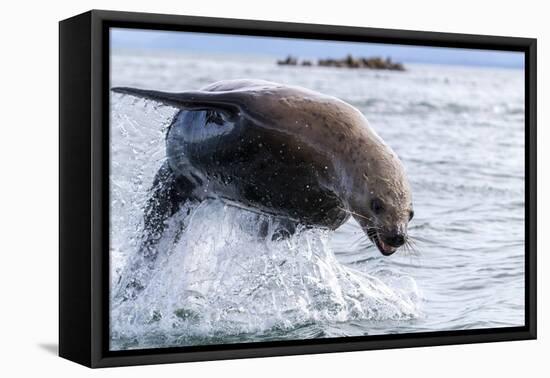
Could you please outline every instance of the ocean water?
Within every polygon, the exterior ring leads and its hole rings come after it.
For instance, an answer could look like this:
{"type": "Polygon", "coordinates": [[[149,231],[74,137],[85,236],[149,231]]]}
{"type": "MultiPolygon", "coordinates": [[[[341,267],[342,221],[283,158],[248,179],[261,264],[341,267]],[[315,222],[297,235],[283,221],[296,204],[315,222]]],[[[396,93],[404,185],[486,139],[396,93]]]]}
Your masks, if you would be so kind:
{"type": "Polygon", "coordinates": [[[400,251],[386,258],[368,241],[353,219],[334,232],[302,230],[288,240],[274,241],[254,237],[259,222],[256,215],[215,200],[184,208],[172,221],[161,253],[154,265],[142,264],[136,250],[142,226],[142,208],[154,175],[165,159],[164,134],[176,110],[156,103],[117,94],[111,94],[110,190],[111,204],[110,259],[111,283],[110,327],[112,350],[248,342],[521,326],[524,322],[524,89],[523,70],[408,64],[406,72],[394,72],[313,67],[279,67],[272,58],[176,54],[159,51],[113,51],[111,59],[111,84],[174,91],[192,90],[222,79],[255,78],[301,86],[335,96],[357,107],[404,162],[412,187],[415,216],[408,229],[415,243],[415,251],[400,251]],[[145,288],[134,300],[120,301],[120,288],[135,274],[145,283],[145,288]]]}

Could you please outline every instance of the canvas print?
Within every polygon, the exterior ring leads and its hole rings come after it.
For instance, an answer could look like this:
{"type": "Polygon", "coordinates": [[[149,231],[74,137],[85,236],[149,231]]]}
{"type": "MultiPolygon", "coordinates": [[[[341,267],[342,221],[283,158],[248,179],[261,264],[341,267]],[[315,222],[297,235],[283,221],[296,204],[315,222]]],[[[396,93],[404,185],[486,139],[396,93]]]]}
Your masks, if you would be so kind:
{"type": "Polygon", "coordinates": [[[332,338],[524,326],[525,320],[525,93],[524,53],[499,51],[235,35],[110,28],[109,214],[110,224],[109,245],[109,347],[111,351],[332,338]]]}

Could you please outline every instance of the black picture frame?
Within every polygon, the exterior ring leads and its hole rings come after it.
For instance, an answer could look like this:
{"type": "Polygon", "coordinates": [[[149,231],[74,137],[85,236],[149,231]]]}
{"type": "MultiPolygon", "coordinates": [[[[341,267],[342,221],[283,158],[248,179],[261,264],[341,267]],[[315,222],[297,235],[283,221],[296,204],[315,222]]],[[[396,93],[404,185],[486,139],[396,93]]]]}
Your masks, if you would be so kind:
{"type": "Polygon", "coordinates": [[[101,367],[319,353],[532,339],[536,338],[536,53],[536,39],[479,35],[457,34],[259,21],[93,10],[60,22],[59,28],[59,205],[59,356],[90,367],[101,367]],[[514,51],[525,52],[525,280],[525,327],[446,331],[355,337],[153,349],[108,351],[109,296],[108,259],[109,201],[108,181],[109,123],[109,27],[199,32],[384,43],[514,51]]]}

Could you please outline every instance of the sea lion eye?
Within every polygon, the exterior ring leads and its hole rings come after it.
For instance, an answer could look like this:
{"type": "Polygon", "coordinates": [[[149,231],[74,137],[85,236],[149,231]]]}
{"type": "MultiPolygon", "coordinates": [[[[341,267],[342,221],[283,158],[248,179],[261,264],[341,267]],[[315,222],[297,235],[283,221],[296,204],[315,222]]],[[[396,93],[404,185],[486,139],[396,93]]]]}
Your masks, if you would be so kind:
{"type": "Polygon", "coordinates": [[[374,198],[371,202],[371,210],[372,210],[374,214],[379,214],[383,212],[384,210],[384,206],[381,200],[377,198],[374,198]]]}
{"type": "Polygon", "coordinates": [[[413,219],[414,215],[414,210],[410,210],[409,215],[409,221],[411,221],[413,219]]]}

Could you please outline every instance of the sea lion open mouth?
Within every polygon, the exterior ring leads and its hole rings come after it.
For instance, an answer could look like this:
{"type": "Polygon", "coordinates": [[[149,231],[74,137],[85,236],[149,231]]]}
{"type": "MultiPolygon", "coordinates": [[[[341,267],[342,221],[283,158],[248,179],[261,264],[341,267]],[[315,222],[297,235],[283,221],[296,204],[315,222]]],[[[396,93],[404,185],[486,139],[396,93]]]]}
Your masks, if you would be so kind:
{"type": "Polygon", "coordinates": [[[384,242],[378,231],[377,231],[373,228],[369,228],[367,232],[367,234],[370,239],[377,247],[381,253],[385,256],[389,256],[396,252],[398,248],[390,245],[384,242]]]}
{"type": "Polygon", "coordinates": [[[389,245],[385,243],[379,235],[380,234],[376,233],[375,243],[380,252],[385,256],[387,256],[392,255],[395,251],[396,253],[397,248],[389,245]]]}

